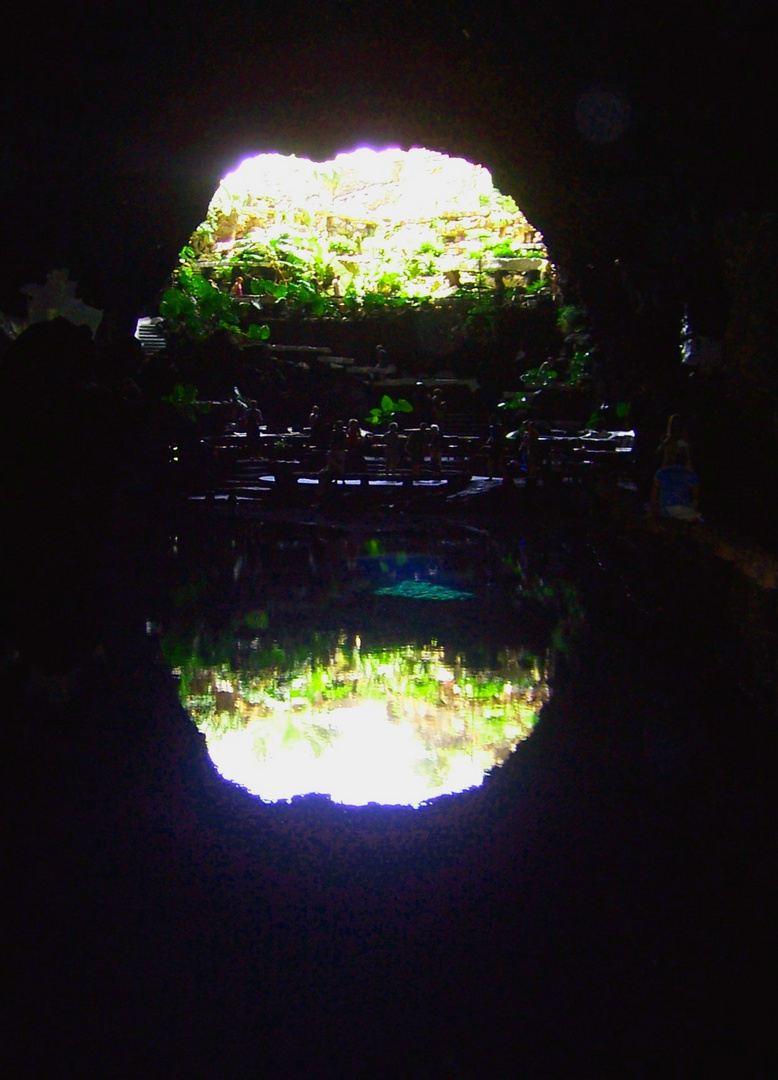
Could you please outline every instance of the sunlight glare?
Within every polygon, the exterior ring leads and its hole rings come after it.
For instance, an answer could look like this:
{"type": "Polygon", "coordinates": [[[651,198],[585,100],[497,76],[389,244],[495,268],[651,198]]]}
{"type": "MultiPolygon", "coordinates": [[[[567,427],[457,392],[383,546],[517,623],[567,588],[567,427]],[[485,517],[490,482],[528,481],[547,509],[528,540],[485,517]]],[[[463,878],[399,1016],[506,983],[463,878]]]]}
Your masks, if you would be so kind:
{"type": "Polygon", "coordinates": [[[294,795],[312,792],[330,795],[333,801],[350,805],[382,804],[418,806],[427,799],[477,786],[482,782],[485,769],[494,764],[492,758],[482,762],[480,753],[458,755],[441,787],[425,764],[431,758],[409,721],[390,722],[385,701],[368,701],[354,707],[333,709],[326,718],[334,734],[331,745],[324,748],[317,758],[309,742],[298,741],[277,747],[267,757],[256,753],[256,746],[262,727],[262,721],[251,721],[245,728],[228,732],[208,740],[208,752],[221,775],[269,802],[291,799],[294,795]]]}

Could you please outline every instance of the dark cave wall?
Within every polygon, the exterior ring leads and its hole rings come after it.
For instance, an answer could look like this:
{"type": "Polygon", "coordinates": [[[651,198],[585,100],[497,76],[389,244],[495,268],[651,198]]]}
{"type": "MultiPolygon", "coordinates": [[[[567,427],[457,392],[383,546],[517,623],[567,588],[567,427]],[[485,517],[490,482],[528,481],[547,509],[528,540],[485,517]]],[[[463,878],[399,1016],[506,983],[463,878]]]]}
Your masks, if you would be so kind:
{"type": "Polygon", "coordinates": [[[0,270],[0,312],[23,314],[20,284],[43,281],[48,270],[67,266],[84,302],[109,312],[117,325],[131,331],[138,315],[152,312],[183,244],[201,220],[221,176],[247,154],[270,150],[322,159],[359,144],[421,146],[481,162],[543,234],[569,297],[586,301],[611,374],[626,383],[644,377],[658,413],[704,407],[710,483],[730,474],[726,497],[739,505],[740,460],[754,476],[752,506],[764,508],[764,463],[777,460],[775,276],[778,263],[772,98],[776,36],[776,6],[763,0],[695,6],[660,0],[643,10],[594,0],[566,13],[536,5],[504,12],[501,5],[397,3],[260,6],[222,4],[98,5],[86,0],[76,21],[67,8],[33,21],[22,8],[5,15],[7,92],[0,99],[4,141],[0,188],[7,216],[0,270]],[[685,302],[701,333],[726,336],[727,368],[693,398],[678,366],[676,327],[685,302]],[[577,123],[577,103],[597,86],[623,94],[630,108],[629,125],[610,143],[585,138],[577,123]]]}
{"type": "Polygon", "coordinates": [[[362,12],[340,4],[301,20],[292,8],[264,17],[213,5],[198,31],[196,9],[185,19],[156,12],[152,26],[127,25],[124,47],[102,40],[103,51],[86,56],[83,42],[71,56],[62,26],[46,41],[30,36],[31,65],[19,73],[30,88],[13,117],[17,145],[6,181],[14,218],[3,262],[4,301],[25,280],[41,280],[53,266],[67,266],[93,306],[148,311],[188,236],[203,217],[221,176],[246,155],[271,150],[322,159],[359,144],[422,146],[483,163],[545,236],[557,259],[570,247],[586,247],[603,231],[596,219],[596,198],[575,171],[574,88],[561,92],[530,48],[505,56],[494,42],[469,27],[465,12],[422,11],[418,5],[402,3],[362,12]],[[110,61],[113,67],[98,81],[96,64],[110,61]],[[45,68],[52,71],[50,93],[40,79],[45,68]],[[28,110],[37,99],[45,108],[28,110]]]}
{"type": "Polygon", "coordinates": [[[724,332],[733,293],[714,241],[719,223],[733,212],[769,210],[775,192],[763,91],[772,77],[774,22],[764,4],[713,6],[702,21],[664,0],[647,13],[607,10],[595,2],[563,19],[539,9],[505,13],[463,2],[440,7],[401,0],[391,5],[334,3],[315,13],[291,2],[280,9],[252,11],[214,1],[206,7],[174,3],[150,13],[135,5],[117,33],[115,19],[87,6],[79,29],[52,15],[38,28],[20,15],[9,23],[11,93],[2,103],[7,146],[0,180],[9,214],[0,273],[0,311],[20,307],[18,287],[58,266],[68,266],[85,300],[131,326],[138,314],[153,312],[167,276],[225,172],[248,154],[271,150],[322,159],[359,144],[422,146],[481,162],[543,234],[568,290],[588,301],[617,353],[657,352],[652,327],[662,324],[662,342],[685,300],[702,314],[701,332],[724,332]],[[576,108],[588,90],[613,87],[629,106],[629,123],[610,143],[583,137],[576,108]]]}

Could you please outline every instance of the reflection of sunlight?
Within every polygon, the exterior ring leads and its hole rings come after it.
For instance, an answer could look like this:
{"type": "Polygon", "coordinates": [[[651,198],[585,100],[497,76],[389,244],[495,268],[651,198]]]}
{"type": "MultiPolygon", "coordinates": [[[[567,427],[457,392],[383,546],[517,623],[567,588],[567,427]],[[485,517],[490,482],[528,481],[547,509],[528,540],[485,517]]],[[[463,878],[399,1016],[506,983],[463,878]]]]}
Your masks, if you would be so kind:
{"type": "Polygon", "coordinates": [[[388,719],[386,702],[370,701],[355,707],[334,709],[328,715],[328,722],[334,734],[331,745],[325,746],[317,758],[309,742],[302,740],[283,741],[264,757],[255,751],[265,729],[263,720],[253,720],[245,727],[208,740],[209,753],[220,773],[268,802],[276,801],[311,792],[326,793],[336,802],[361,806],[370,802],[417,806],[426,799],[476,786],[482,782],[485,770],[495,763],[493,756],[463,750],[454,757],[443,777],[431,767],[432,757],[408,721],[392,722],[388,719]]]}
{"type": "MultiPolygon", "coordinates": [[[[484,608],[477,551],[468,544],[447,543],[443,559],[425,537],[402,537],[396,552],[387,550],[386,537],[344,544],[340,538],[308,549],[308,559],[293,559],[285,577],[288,537],[266,543],[269,568],[261,571],[268,602],[257,610],[254,592],[238,598],[227,623],[210,626],[207,615],[214,607],[201,596],[183,623],[178,607],[179,585],[173,595],[176,606],[162,645],[180,681],[181,701],[204,736],[213,762],[222,775],[270,803],[316,792],[345,804],[418,805],[426,800],[479,786],[488,772],[501,765],[534,729],[549,694],[547,654],[537,644],[529,651],[522,642],[523,630],[509,592],[503,609],[495,593],[484,608]],[[314,601],[302,626],[285,627],[286,607],[274,615],[271,598],[299,588],[301,568],[310,572],[310,596],[328,608],[326,628],[317,628],[314,601]],[[414,599],[373,603],[377,586],[405,582],[419,598],[459,598],[465,602],[425,606],[421,625],[414,599]],[[358,605],[367,604],[365,627],[352,625],[358,605]],[[319,574],[323,566],[331,567],[332,576],[319,574]],[[439,631],[456,635],[446,643],[439,631]],[[434,623],[436,609],[444,618],[434,623]]],[[[564,606],[566,628],[576,611],[576,590],[538,585],[542,605],[564,606]]],[[[253,547],[237,552],[231,544],[224,551],[225,578],[232,584],[237,557],[248,567],[260,562],[253,547]]],[[[526,624],[535,634],[551,632],[532,623],[533,609],[528,608],[526,624]]],[[[199,549],[192,549],[193,573],[201,577],[199,549]]]]}

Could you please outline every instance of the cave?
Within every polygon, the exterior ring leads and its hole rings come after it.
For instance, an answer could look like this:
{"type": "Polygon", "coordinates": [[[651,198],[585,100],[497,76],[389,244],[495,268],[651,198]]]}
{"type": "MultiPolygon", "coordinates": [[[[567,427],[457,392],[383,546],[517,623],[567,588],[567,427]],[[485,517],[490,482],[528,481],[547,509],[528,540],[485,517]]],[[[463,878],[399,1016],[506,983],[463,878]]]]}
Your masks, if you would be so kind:
{"type": "MultiPolygon", "coordinates": [[[[629,1072],[767,1074],[773,1038],[763,987],[773,933],[776,585],[771,500],[775,483],[776,194],[771,110],[776,18],[772,4],[615,6],[600,0],[571,9],[421,3],[242,6],[211,4],[122,5],[8,14],[2,186],[7,209],[0,280],[3,556],[0,682],[4,704],[9,1017],[7,1052],[14,1075],[163,1076],[570,1076],[629,1072]],[[586,313],[600,382],[616,402],[630,402],[650,467],[671,413],[689,416],[710,531],[651,529],[638,491],[612,482],[528,489],[492,482],[446,496],[398,492],[377,506],[344,485],[322,508],[275,503],[249,522],[226,506],[190,507],[170,478],[199,403],[171,378],[197,351],[187,340],[169,363],[144,356],[132,332],[193,271],[226,295],[241,275],[254,325],[272,324],[284,269],[235,246],[258,237],[203,232],[214,193],[243,160],[268,153],[319,164],[363,146],[420,149],[481,166],[542,239],[543,251],[493,254],[538,265],[506,267],[524,292],[537,281],[586,313]],[[525,674],[531,733],[482,785],[419,806],[347,806],[311,792],[270,807],[217,775],[180,696],[181,679],[213,714],[247,712],[268,683],[238,682],[264,647],[311,650],[310,608],[327,606],[332,566],[320,552],[335,545],[343,574],[400,524],[447,551],[455,524],[475,550],[485,596],[510,588],[511,617],[523,626],[533,605],[548,605],[553,664],[525,674]],[[178,620],[193,651],[227,654],[234,605],[241,617],[235,679],[177,652],[168,628],[178,620]],[[277,528],[278,590],[256,595],[275,567],[256,554],[277,528]],[[320,577],[307,594],[295,576],[296,558],[320,577]],[[206,596],[215,619],[211,638],[197,616],[206,596]],[[46,305],[49,274],[61,308],[46,305]],[[22,331],[32,300],[41,319],[22,331]]],[[[349,598],[351,644],[368,609],[392,612],[364,592],[349,598]]],[[[439,292],[457,267],[434,267],[439,292]]],[[[336,305],[335,274],[320,299],[336,305]]],[[[338,650],[342,625],[325,627],[338,650]]],[[[497,643],[505,621],[494,604],[497,643]]]]}

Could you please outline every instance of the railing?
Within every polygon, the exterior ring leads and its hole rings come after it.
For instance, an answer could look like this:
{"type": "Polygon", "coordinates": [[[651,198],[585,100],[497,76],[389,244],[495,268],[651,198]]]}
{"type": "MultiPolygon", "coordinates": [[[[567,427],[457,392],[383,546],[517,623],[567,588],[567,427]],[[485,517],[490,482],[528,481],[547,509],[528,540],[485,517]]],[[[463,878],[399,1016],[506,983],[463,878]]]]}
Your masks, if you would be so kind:
{"type": "Polygon", "coordinates": [[[427,460],[414,467],[403,457],[398,468],[387,471],[381,437],[368,438],[358,461],[348,463],[342,472],[327,468],[326,452],[311,445],[309,430],[263,433],[250,452],[246,435],[231,433],[202,440],[211,468],[202,478],[200,498],[261,500],[272,493],[299,494],[312,488],[353,487],[381,492],[393,488],[449,489],[464,486],[473,478],[494,478],[517,484],[582,483],[594,475],[620,481],[631,478],[634,434],[630,432],[564,434],[560,432],[539,436],[532,475],[528,476],[516,441],[506,441],[499,464],[490,461],[485,439],[478,435],[445,434],[439,469],[433,469],[427,460]]]}

